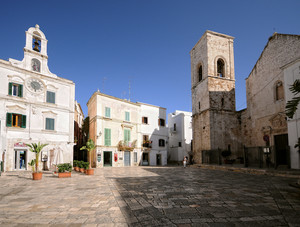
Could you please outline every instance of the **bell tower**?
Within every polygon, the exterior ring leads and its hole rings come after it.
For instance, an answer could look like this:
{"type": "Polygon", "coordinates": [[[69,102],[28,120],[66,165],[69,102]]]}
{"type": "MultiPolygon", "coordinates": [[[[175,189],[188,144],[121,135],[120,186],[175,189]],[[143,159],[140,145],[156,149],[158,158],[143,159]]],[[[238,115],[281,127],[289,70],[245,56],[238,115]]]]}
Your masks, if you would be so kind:
{"type": "Polygon", "coordinates": [[[225,150],[237,150],[235,131],[237,119],[235,108],[235,81],[234,66],[233,37],[226,35],[210,31],[206,31],[190,52],[191,60],[192,103],[193,121],[193,146],[194,156],[197,163],[202,163],[202,150],[214,150],[218,149],[225,150]]]}
{"type": "Polygon", "coordinates": [[[24,57],[23,61],[24,65],[23,67],[28,70],[43,74],[45,74],[51,76],[56,76],[49,71],[48,66],[47,44],[48,40],[46,38],[44,34],[40,29],[39,25],[35,25],[35,27],[33,27],[29,28],[26,32],[26,43],[24,49],[24,57]]]}

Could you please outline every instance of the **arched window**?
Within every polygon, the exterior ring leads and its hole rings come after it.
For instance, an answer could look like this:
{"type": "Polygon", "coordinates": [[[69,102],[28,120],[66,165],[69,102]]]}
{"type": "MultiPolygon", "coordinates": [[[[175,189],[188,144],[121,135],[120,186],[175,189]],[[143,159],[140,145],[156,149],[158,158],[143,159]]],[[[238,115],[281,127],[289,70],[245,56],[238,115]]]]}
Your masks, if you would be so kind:
{"type": "Polygon", "coordinates": [[[200,65],[198,71],[198,81],[199,83],[202,79],[202,77],[203,71],[202,73],[203,69],[202,71],[202,65],[200,65]]]}
{"type": "Polygon", "coordinates": [[[224,59],[219,58],[217,61],[217,76],[221,77],[225,77],[225,64],[223,60],[224,59]]]}
{"type": "Polygon", "coordinates": [[[31,60],[31,66],[33,71],[40,72],[40,61],[34,58],[31,60]]]}
{"type": "Polygon", "coordinates": [[[282,100],[284,97],[284,92],[283,85],[281,81],[279,81],[276,83],[275,90],[275,97],[276,101],[278,100],[282,100]]]}
{"type": "Polygon", "coordinates": [[[40,52],[41,50],[41,41],[38,37],[34,37],[32,41],[32,49],[35,51],[40,52]]]}

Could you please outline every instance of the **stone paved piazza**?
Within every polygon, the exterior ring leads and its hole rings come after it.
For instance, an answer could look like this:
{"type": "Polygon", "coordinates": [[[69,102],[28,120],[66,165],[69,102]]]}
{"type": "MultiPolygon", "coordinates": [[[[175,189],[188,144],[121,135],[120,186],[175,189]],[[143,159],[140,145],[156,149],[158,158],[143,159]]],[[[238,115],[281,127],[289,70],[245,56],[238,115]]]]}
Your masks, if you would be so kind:
{"type": "Polygon", "coordinates": [[[171,167],[124,167],[120,168],[105,168],[97,169],[94,176],[88,176],[78,173],[72,173],[72,178],[66,179],[58,178],[52,174],[44,174],[42,181],[32,181],[29,173],[9,174],[0,177],[0,226],[57,226],[101,226],[300,226],[300,189],[289,186],[289,183],[293,183],[297,179],[245,174],[241,173],[193,168],[171,167]]]}

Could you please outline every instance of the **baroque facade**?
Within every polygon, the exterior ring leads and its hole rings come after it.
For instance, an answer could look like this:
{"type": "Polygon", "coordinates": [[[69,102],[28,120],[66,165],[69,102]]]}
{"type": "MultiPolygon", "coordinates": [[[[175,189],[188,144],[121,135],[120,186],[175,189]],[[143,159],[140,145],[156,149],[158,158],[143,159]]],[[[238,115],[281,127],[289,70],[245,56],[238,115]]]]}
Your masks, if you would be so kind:
{"type": "Polygon", "coordinates": [[[35,158],[34,154],[30,152],[26,144],[39,142],[49,144],[43,150],[42,159],[44,162],[44,169],[51,167],[55,164],[56,155],[60,152],[64,162],[73,162],[74,122],[74,107],[75,85],[72,81],[62,78],[50,72],[48,67],[47,40],[44,34],[40,29],[38,25],[30,28],[26,32],[26,44],[24,48],[24,57],[22,61],[11,59],[8,61],[0,60],[0,104],[2,107],[0,110],[0,118],[1,122],[0,131],[0,150],[1,158],[4,162],[4,167],[5,171],[20,170],[25,170],[29,169],[28,162],[35,158]]]}
{"type": "Polygon", "coordinates": [[[121,99],[101,93],[97,90],[91,97],[87,104],[88,108],[89,123],[89,137],[95,142],[96,150],[91,155],[92,165],[96,167],[113,166],[111,167],[148,165],[166,165],[167,161],[167,151],[166,147],[167,135],[167,131],[165,123],[166,116],[166,112],[165,108],[155,106],[141,103],[134,103],[127,100],[121,99]]]}
{"type": "Polygon", "coordinates": [[[193,124],[194,150],[196,162],[201,163],[204,150],[231,150],[233,158],[237,158],[244,157],[244,147],[268,147],[271,151],[269,155],[271,166],[290,165],[290,155],[288,145],[288,141],[287,120],[284,112],[285,108],[286,98],[284,94],[284,75],[282,66],[300,57],[300,36],[296,35],[279,34],[275,33],[270,37],[268,42],[246,81],[247,108],[237,112],[235,109],[235,83],[234,66],[233,37],[207,30],[191,51],[192,91],[193,115],[193,124]]]}

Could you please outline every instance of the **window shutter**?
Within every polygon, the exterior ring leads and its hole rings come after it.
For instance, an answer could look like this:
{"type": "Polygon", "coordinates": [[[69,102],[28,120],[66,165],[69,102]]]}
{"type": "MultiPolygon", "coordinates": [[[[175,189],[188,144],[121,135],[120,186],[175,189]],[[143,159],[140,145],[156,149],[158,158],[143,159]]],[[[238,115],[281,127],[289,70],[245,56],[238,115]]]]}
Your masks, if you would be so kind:
{"type": "Polygon", "coordinates": [[[7,113],[6,120],[6,125],[7,127],[11,127],[12,125],[12,113],[7,113]]]}
{"type": "Polygon", "coordinates": [[[22,115],[21,126],[21,128],[26,128],[26,115],[22,115]]]}
{"type": "Polygon", "coordinates": [[[105,128],[105,146],[111,146],[111,129],[109,129],[105,128]]]}
{"type": "Polygon", "coordinates": [[[56,104],[55,103],[55,94],[56,93],[52,92],[52,103],[56,104]]]}
{"type": "Polygon", "coordinates": [[[19,97],[23,97],[23,85],[19,85],[18,95],[19,97]]]}
{"type": "Polygon", "coordinates": [[[132,131],[128,130],[128,141],[131,141],[131,132],[132,131]]]}
{"type": "Polygon", "coordinates": [[[12,95],[12,83],[10,81],[9,86],[9,95],[12,95]]]}

